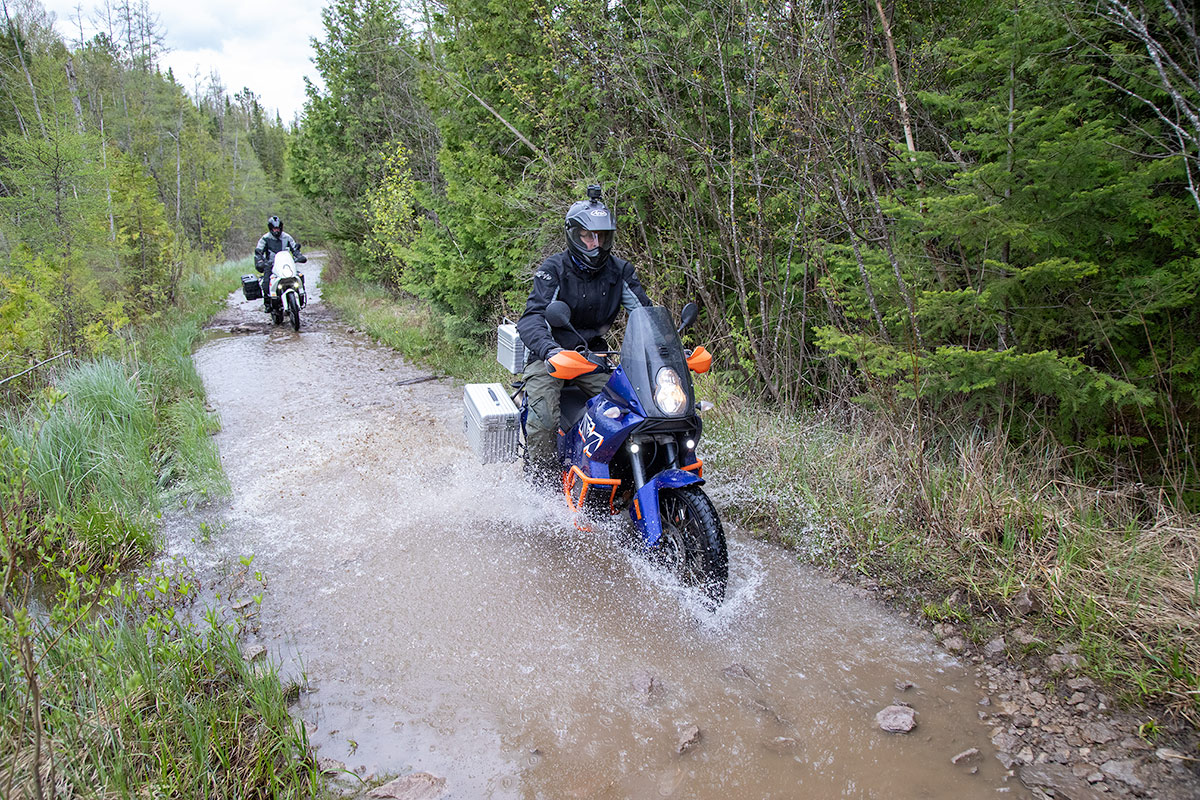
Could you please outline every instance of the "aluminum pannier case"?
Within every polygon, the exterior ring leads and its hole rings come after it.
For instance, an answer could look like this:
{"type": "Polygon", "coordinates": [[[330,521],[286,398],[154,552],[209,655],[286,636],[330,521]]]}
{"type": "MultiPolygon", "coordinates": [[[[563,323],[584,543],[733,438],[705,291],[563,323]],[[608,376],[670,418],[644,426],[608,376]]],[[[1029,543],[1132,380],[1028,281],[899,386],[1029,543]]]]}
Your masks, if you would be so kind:
{"type": "Polygon", "coordinates": [[[241,277],[244,298],[248,301],[262,299],[262,290],[260,277],[252,275],[246,275],[241,277]]]}
{"type": "Polygon", "coordinates": [[[506,369],[513,374],[523,373],[527,358],[527,351],[514,324],[507,321],[497,327],[497,361],[506,369]]]}
{"type": "Polygon", "coordinates": [[[466,384],[464,390],[464,429],[469,444],[481,463],[511,462],[517,459],[519,432],[519,411],[499,383],[485,384],[466,384]]]}

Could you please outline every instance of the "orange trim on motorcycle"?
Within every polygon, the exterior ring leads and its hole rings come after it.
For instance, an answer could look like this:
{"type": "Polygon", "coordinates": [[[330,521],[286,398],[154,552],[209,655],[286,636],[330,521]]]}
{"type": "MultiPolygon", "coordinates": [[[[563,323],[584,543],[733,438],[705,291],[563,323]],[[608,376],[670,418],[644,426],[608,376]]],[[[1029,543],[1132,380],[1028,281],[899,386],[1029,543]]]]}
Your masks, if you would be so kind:
{"type": "MultiPolygon", "coordinates": [[[[570,471],[563,471],[561,480],[563,490],[567,497],[568,506],[573,508],[571,496],[571,487],[573,486],[574,478],[570,471]]],[[[594,533],[592,527],[586,522],[584,517],[576,513],[573,519],[573,524],[576,529],[584,533],[594,533]]]]}
{"type": "Polygon", "coordinates": [[[703,345],[696,347],[686,359],[689,368],[693,371],[699,373],[705,373],[710,369],[712,362],[712,356],[703,345]]]}
{"type": "Polygon", "coordinates": [[[695,471],[698,477],[703,477],[703,460],[697,459],[695,463],[681,467],[683,471],[695,471]]]}
{"type": "Polygon", "coordinates": [[[577,465],[572,465],[571,469],[563,474],[563,487],[567,502],[572,511],[577,513],[582,510],[588,490],[594,486],[601,486],[610,487],[609,507],[612,514],[620,513],[614,508],[616,491],[622,481],[618,479],[593,478],[584,474],[577,465]],[[573,496],[577,484],[579,488],[579,495],[577,499],[573,496]]]}
{"type": "Polygon", "coordinates": [[[553,377],[565,380],[569,380],[594,371],[598,369],[598,365],[590,361],[580,353],[572,350],[563,350],[551,357],[548,362],[553,368],[549,370],[549,374],[553,377]]]}

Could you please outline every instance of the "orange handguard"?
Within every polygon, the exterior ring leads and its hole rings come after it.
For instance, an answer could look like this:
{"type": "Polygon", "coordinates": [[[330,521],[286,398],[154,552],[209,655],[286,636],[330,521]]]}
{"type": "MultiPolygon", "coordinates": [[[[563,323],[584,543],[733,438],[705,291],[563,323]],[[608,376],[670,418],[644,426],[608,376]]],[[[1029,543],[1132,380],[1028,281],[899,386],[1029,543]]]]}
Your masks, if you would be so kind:
{"type": "Polygon", "coordinates": [[[569,380],[594,371],[598,369],[598,365],[590,361],[577,351],[569,350],[563,350],[549,358],[547,363],[552,366],[548,373],[553,377],[565,380],[569,380]]]}
{"type": "Polygon", "coordinates": [[[688,367],[693,371],[699,373],[705,373],[710,369],[712,362],[712,356],[703,345],[696,347],[686,359],[688,367]]]}

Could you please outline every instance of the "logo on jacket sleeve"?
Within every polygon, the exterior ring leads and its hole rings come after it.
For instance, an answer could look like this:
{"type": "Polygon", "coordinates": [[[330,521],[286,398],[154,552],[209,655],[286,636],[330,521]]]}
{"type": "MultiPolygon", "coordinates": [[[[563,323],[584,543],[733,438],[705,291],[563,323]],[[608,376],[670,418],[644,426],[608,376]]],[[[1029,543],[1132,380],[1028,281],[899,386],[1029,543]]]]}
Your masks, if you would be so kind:
{"type": "Polygon", "coordinates": [[[535,273],[535,277],[548,281],[552,281],[554,279],[551,274],[543,270],[539,270],[535,273]]]}

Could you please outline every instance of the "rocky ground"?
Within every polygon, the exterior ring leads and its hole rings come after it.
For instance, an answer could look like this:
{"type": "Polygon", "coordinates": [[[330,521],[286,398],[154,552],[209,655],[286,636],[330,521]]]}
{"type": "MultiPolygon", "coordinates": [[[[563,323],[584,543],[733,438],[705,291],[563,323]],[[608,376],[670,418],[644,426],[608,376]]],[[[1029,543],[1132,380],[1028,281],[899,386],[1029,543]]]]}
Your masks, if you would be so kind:
{"type": "MultiPolygon", "coordinates": [[[[1146,797],[1170,800],[1200,797],[1199,763],[1179,749],[1153,744],[1138,730],[1147,718],[1114,709],[1112,700],[1089,678],[1078,674],[1084,662],[1078,654],[1062,649],[1038,664],[1019,667],[1008,657],[1010,642],[1000,637],[963,654],[978,664],[978,684],[981,690],[979,717],[991,726],[991,740],[1000,758],[1037,797],[1061,797],[1076,800],[1104,797],[1146,797]]],[[[947,649],[964,651],[961,636],[944,630],[937,631],[947,649]]],[[[1165,741],[1174,734],[1191,743],[1188,752],[1195,753],[1194,734],[1184,729],[1162,732],[1158,737],[1165,741]]],[[[1015,644],[1030,643],[1020,627],[1007,637],[1015,644]]]]}
{"type": "Polygon", "coordinates": [[[1157,800],[1195,800],[1200,797],[1200,732],[1182,722],[1176,725],[1161,722],[1153,733],[1142,726],[1154,715],[1144,708],[1140,713],[1116,708],[1112,697],[1082,672],[1086,664],[1082,656],[1065,647],[1043,658],[1021,655],[1038,640],[1020,626],[980,646],[973,645],[957,625],[943,623],[934,626],[934,633],[947,651],[976,665],[980,720],[991,726],[990,737],[1000,760],[1038,798],[1065,798],[1069,800],[1092,800],[1096,798],[1153,798],[1157,800]]]}

